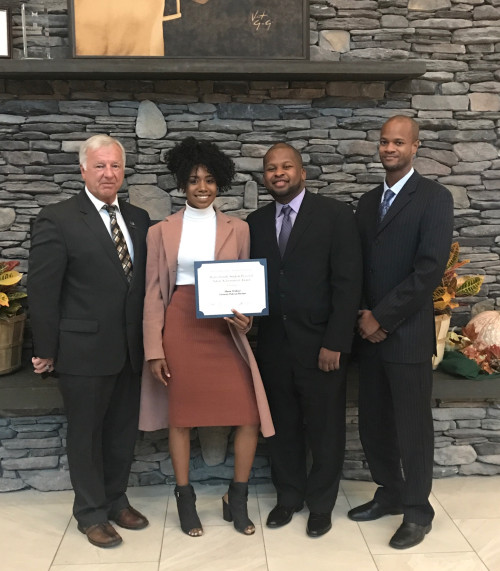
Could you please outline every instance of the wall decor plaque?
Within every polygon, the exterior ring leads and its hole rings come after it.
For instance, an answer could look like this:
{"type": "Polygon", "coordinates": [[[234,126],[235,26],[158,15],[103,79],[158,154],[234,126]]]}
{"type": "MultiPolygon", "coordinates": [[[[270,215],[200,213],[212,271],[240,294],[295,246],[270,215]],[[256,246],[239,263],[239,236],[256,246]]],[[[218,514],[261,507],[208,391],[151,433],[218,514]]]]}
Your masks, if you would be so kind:
{"type": "Polygon", "coordinates": [[[140,57],[250,59],[306,59],[309,55],[309,16],[307,0],[141,0],[69,0],[70,18],[72,26],[73,52],[76,57],[140,57]]]}

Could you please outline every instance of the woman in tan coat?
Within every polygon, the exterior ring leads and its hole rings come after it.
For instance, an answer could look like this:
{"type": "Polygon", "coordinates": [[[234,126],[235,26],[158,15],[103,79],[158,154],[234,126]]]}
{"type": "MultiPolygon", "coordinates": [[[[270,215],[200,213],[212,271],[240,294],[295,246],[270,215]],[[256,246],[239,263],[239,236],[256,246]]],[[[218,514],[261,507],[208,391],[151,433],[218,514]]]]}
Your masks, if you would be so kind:
{"type": "Polygon", "coordinates": [[[251,318],[235,311],[233,318],[196,319],[194,281],[194,261],[247,259],[249,255],[249,231],[246,223],[236,218],[227,216],[212,206],[218,192],[228,189],[235,173],[233,161],[210,142],[198,142],[190,136],[169,151],[167,165],[177,179],[178,187],[186,193],[186,207],[151,228],[148,234],[148,251],[144,316],[144,339],[147,368],[142,387],[140,430],[155,430],[169,426],[169,444],[176,481],[175,493],[182,531],[192,536],[202,536],[203,528],[196,512],[194,491],[189,482],[190,428],[197,426],[236,426],[234,445],[235,453],[234,478],[223,500],[223,517],[232,522],[237,530],[250,536],[256,530],[247,513],[248,480],[254,457],[260,427],[264,436],[272,436],[274,430],[261,378],[245,334],[251,328],[251,318]]]}

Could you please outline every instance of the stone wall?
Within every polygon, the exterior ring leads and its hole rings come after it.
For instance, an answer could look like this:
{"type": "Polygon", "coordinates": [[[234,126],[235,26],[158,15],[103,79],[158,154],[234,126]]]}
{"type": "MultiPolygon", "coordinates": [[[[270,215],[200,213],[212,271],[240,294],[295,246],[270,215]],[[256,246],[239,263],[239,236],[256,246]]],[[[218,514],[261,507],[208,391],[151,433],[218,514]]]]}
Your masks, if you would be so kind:
{"type": "MultiPolygon", "coordinates": [[[[383,179],[383,170],[376,155],[380,125],[397,112],[413,117],[420,123],[422,144],[416,164],[419,171],[447,186],[455,197],[455,235],[470,263],[463,270],[486,275],[481,293],[454,311],[455,323],[467,322],[471,303],[481,301],[498,308],[500,297],[500,156],[500,0],[314,0],[310,3],[311,59],[327,61],[367,60],[375,67],[380,60],[425,60],[428,70],[421,78],[388,82],[249,81],[99,80],[0,79],[0,258],[21,260],[21,271],[27,271],[31,222],[43,206],[72,196],[82,188],[77,153],[81,141],[95,133],[106,132],[121,139],[128,153],[124,196],[145,207],[156,220],[181,207],[183,199],[165,165],[165,152],[187,134],[216,142],[235,159],[238,175],[231,191],[217,200],[220,208],[242,218],[270,199],[262,187],[262,157],[270,144],[284,139],[301,150],[307,170],[308,189],[355,205],[361,195],[383,179]]],[[[435,418],[442,424],[438,438],[442,471],[465,473],[461,466],[474,464],[448,458],[449,449],[463,453],[468,461],[476,454],[484,471],[485,457],[498,455],[498,429],[494,406],[483,406],[484,418],[470,417],[435,418]],[[487,432],[491,446],[481,440],[487,432]]],[[[2,462],[3,480],[37,469],[30,458],[47,465],[46,469],[66,472],[62,444],[63,419],[40,418],[25,423],[49,441],[45,446],[10,449],[2,462]]],[[[44,0],[49,10],[50,57],[69,57],[66,1],[44,0]]],[[[165,443],[146,445],[147,470],[132,473],[139,479],[169,478],[165,443]]],[[[0,419],[1,443],[29,435],[29,429],[15,430],[10,419],[0,419]]],[[[365,470],[354,431],[350,432],[348,468],[365,470]]],[[[14,56],[20,57],[19,1],[9,0],[14,12],[14,56]]],[[[41,53],[47,54],[46,39],[32,29],[28,39],[32,48],[42,42],[41,53]]],[[[27,440],[41,440],[31,434],[27,440]]]]}
{"type": "MultiPolygon", "coordinates": [[[[66,419],[64,415],[44,415],[19,417],[0,418],[0,492],[5,492],[31,488],[41,491],[49,491],[71,489],[71,485],[65,449],[66,419]]],[[[213,483],[232,480],[234,461],[232,435],[227,427],[211,427],[192,430],[190,478],[194,482],[213,483]],[[204,440],[209,439],[210,446],[202,446],[204,440]]],[[[134,486],[175,483],[174,473],[168,447],[168,429],[149,433],[140,432],[136,443],[135,456],[129,479],[129,485],[134,486]]],[[[271,477],[266,443],[262,440],[259,444],[250,477],[250,483],[268,482],[271,477]]]]}
{"type": "MultiPolygon", "coordinates": [[[[433,478],[440,478],[458,475],[464,476],[473,475],[493,475],[500,474],[500,402],[449,402],[436,404],[432,410],[434,425],[434,461],[433,478]]],[[[364,456],[357,428],[358,420],[358,408],[347,408],[347,439],[343,475],[347,479],[370,480],[370,475],[364,456]]]]}
{"type": "MultiPolygon", "coordinates": [[[[0,418],[0,492],[32,488],[42,491],[71,489],[65,449],[66,418],[62,415],[0,418]]],[[[433,410],[435,436],[434,479],[458,475],[500,475],[500,402],[483,402],[469,403],[449,402],[445,404],[438,404],[433,410]]],[[[209,484],[231,480],[233,474],[234,458],[231,439],[226,453],[228,429],[193,429],[190,474],[191,481],[209,484]],[[201,446],[204,439],[210,439],[210,446],[201,446]]],[[[161,430],[151,433],[140,433],[136,445],[135,456],[129,481],[131,486],[140,486],[175,482],[171,460],[168,450],[168,430],[161,430]]],[[[359,441],[357,408],[351,403],[347,410],[347,437],[343,476],[347,479],[371,480],[370,473],[359,441]]],[[[251,474],[251,483],[269,482],[270,477],[269,459],[266,443],[260,441],[251,474]]]]}
{"type": "MultiPolygon", "coordinates": [[[[422,145],[415,164],[420,172],[446,185],[454,195],[456,211],[456,236],[470,262],[463,270],[486,275],[481,294],[455,311],[454,322],[463,323],[468,320],[470,303],[488,299],[490,306],[498,307],[500,271],[498,236],[500,229],[500,162],[498,144],[500,133],[500,0],[311,0],[311,58],[315,60],[347,61],[425,59],[428,71],[419,79],[390,82],[185,81],[83,80],[0,80],[0,258],[20,259],[26,271],[31,222],[43,205],[70,197],[82,188],[76,156],[80,142],[93,133],[105,132],[121,138],[128,152],[125,193],[159,219],[184,202],[165,166],[165,152],[186,134],[215,141],[236,160],[238,175],[232,192],[219,198],[219,207],[241,217],[269,199],[261,185],[261,158],[269,144],[285,139],[301,150],[307,167],[308,189],[354,204],[359,197],[382,179],[383,171],[377,157],[378,130],[386,118],[399,112],[414,117],[420,122],[422,145]]],[[[49,10],[51,57],[69,56],[66,3],[59,0],[45,0],[49,10]]],[[[15,57],[20,56],[19,2],[13,2],[15,57]]],[[[28,37],[31,45],[47,41],[34,31],[28,37]]]]}

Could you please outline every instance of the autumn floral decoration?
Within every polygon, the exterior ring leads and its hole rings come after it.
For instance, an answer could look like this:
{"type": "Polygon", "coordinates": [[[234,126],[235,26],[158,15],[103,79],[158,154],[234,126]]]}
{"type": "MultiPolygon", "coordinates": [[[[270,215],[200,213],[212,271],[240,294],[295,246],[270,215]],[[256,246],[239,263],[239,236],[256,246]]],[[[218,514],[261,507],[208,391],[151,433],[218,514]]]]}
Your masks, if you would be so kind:
{"type": "Polygon", "coordinates": [[[19,261],[0,261],[0,319],[6,320],[23,312],[23,307],[19,300],[28,297],[26,293],[18,290],[18,285],[22,278],[23,274],[14,269],[19,265],[19,261]]]}
{"type": "Polygon", "coordinates": [[[458,307],[459,303],[454,300],[458,297],[467,297],[476,295],[480,290],[485,276],[477,275],[470,275],[458,276],[456,270],[461,267],[470,262],[470,260],[459,260],[459,242],[454,242],[451,247],[450,253],[446,268],[440,284],[434,291],[433,295],[434,311],[435,315],[440,315],[444,314],[451,315],[452,309],[458,307]]]}

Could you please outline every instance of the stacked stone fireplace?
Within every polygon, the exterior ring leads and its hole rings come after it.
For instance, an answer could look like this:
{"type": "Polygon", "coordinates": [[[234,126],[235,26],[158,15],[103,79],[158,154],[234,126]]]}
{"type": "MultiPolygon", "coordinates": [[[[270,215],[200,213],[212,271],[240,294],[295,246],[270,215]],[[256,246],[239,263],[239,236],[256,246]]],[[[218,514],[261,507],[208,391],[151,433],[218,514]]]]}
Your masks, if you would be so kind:
{"type": "MultiPolygon", "coordinates": [[[[216,199],[219,208],[241,218],[270,199],[262,184],[262,156],[272,143],[285,140],[301,151],[306,165],[308,189],[356,206],[359,197],[382,180],[384,172],[377,158],[378,129],[387,118],[398,113],[414,117],[420,123],[422,144],[415,165],[421,174],[436,179],[450,189],[455,199],[455,238],[460,242],[462,255],[471,261],[463,270],[486,275],[478,297],[466,299],[455,312],[452,324],[461,325],[469,319],[471,307],[480,301],[485,308],[499,308],[500,293],[500,0],[311,0],[310,5],[310,61],[330,62],[334,73],[336,62],[357,63],[369,72],[382,62],[426,61],[427,71],[419,78],[342,80],[282,79],[286,61],[276,63],[281,79],[255,80],[250,75],[244,79],[170,79],[167,71],[163,78],[93,78],[91,73],[79,79],[36,77],[8,78],[0,72],[0,258],[21,260],[21,271],[29,272],[30,224],[43,206],[72,196],[83,188],[78,165],[78,148],[82,141],[94,133],[107,133],[121,140],[127,151],[127,170],[122,195],[147,210],[155,221],[177,210],[185,202],[165,164],[165,153],[187,134],[214,142],[235,159],[237,174],[232,190],[216,199]]],[[[59,414],[13,417],[4,413],[0,419],[0,491],[30,486],[45,489],[69,487],[64,449],[65,417],[59,414]]],[[[472,404],[452,400],[435,409],[436,429],[436,476],[500,473],[500,417],[497,399],[480,399],[472,404]]],[[[170,482],[172,475],[164,434],[139,438],[131,482],[135,484],[170,482]]],[[[70,57],[66,1],[46,0],[52,30],[50,52],[53,59],[70,57]]],[[[369,477],[357,436],[355,401],[348,408],[349,427],[345,475],[351,478],[369,477]]],[[[205,482],[230,477],[232,455],[204,460],[199,447],[194,446],[193,473],[205,482]]],[[[266,450],[262,445],[254,467],[254,482],[270,477],[266,450]]],[[[14,57],[20,57],[19,2],[11,2],[14,15],[14,57]]],[[[30,347],[29,327],[26,338],[26,358],[30,347]]]]}

